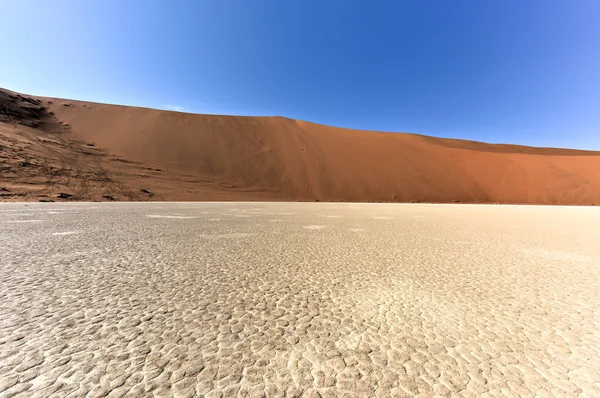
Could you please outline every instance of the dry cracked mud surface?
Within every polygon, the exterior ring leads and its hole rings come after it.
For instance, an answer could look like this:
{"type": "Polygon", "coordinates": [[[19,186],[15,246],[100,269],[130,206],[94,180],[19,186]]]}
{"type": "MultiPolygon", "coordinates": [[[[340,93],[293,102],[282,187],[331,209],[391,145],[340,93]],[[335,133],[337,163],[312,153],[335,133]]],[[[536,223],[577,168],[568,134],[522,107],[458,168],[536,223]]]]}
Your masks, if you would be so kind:
{"type": "Polygon", "coordinates": [[[600,396],[600,208],[568,207],[289,203],[57,203],[25,204],[5,203],[0,206],[0,397],[249,397],[544,396],[600,396]]]}

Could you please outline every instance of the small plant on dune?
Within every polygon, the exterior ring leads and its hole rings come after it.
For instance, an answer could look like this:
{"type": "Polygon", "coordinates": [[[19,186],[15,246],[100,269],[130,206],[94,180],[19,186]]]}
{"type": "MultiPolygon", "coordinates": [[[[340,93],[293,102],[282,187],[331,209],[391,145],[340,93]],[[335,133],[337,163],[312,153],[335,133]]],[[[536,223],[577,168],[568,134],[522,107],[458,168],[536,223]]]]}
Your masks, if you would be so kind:
{"type": "Polygon", "coordinates": [[[10,123],[14,124],[14,122],[11,115],[11,108],[8,102],[4,101],[0,103],[0,114],[6,116],[6,117],[10,123]]]}

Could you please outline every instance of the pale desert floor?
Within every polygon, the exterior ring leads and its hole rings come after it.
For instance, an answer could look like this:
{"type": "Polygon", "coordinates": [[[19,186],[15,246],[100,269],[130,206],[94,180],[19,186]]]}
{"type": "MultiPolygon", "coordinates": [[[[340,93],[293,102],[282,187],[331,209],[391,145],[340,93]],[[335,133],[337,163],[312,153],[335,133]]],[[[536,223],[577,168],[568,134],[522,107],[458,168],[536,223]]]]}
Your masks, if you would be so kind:
{"type": "Polygon", "coordinates": [[[377,397],[400,396],[600,396],[600,208],[505,206],[286,203],[135,203],[9,204],[0,204],[0,397],[129,397],[334,396],[377,397]]]}

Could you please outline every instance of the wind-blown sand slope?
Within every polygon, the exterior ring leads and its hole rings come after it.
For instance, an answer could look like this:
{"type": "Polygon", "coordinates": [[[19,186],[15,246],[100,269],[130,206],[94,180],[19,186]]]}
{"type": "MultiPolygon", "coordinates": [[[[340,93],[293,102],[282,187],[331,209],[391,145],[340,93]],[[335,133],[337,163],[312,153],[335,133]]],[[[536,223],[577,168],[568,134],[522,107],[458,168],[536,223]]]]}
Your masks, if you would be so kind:
{"type": "MultiPolygon", "coordinates": [[[[129,189],[130,195],[105,193],[118,199],[203,200],[259,200],[402,201],[501,203],[576,204],[600,204],[600,152],[487,144],[406,134],[383,133],[336,128],[279,117],[251,117],[200,115],[76,101],[42,98],[42,102],[59,121],[69,125],[63,136],[78,142],[93,143],[97,149],[113,154],[127,162],[160,172],[142,177],[132,171],[120,171],[119,183],[129,189]],[[140,188],[154,193],[152,198],[139,194],[140,188]]],[[[116,162],[108,162],[103,167],[110,176],[116,162]]]]}

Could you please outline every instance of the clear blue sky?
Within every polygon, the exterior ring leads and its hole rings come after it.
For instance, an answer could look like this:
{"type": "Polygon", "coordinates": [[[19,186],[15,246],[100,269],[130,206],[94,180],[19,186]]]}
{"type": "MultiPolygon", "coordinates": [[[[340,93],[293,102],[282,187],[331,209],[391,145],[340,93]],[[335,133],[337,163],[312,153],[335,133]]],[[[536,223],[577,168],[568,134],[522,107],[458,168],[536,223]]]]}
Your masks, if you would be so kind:
{"type": "Polygon", "coordinates": [[[198,113],[257,115],[279,115],[344,127],[389,131],[404,131],[493,142],[600,149],[600,0],[441,0],[437,1],[269,0],[174,0],[34,1],[2,1],[0,86],[26,93],[159,108],[176,108],[198,113]]]}

